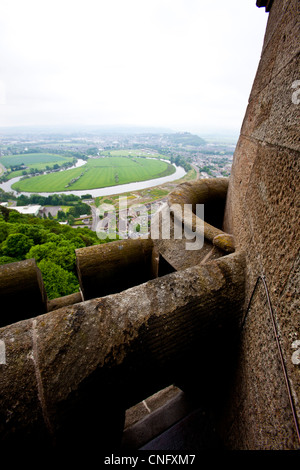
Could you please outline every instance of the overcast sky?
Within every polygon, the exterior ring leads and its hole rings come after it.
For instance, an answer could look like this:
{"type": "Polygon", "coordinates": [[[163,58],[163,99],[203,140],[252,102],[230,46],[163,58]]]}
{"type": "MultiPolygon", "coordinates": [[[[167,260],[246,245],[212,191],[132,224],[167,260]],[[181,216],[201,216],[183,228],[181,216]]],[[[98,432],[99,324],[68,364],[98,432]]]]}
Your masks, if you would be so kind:
{"type": "Polygon", "coordinates": [[[264,8],[257,8],[253,0],[29,0],[0,0],[0,126],[31,125],[124,125],[163,126],[174,130],[200,132],[224,129],[239,132],[259,60],[268,16],[264,8]]]}

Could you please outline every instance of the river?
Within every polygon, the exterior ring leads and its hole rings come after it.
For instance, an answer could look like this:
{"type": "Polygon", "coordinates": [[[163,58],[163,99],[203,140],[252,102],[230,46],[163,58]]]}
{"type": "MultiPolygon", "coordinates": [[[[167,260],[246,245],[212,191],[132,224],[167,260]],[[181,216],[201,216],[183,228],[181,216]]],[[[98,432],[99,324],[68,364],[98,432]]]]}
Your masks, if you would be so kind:
{"type": "MultiPolygon", "coordinates": [[[[11,192],[15,195],[19,195],[21,194],[29,196],[31,194],[39,194],[43,196],[47,196],[55,194],[73,194],[79,196],[89,194],[93,197],[113,195],[128,192],[140,190],[156,186],[182,178],[187,173],[184,169],[173,164],[176,170],[174,174],[164,177],[143,181],[130,183],[126,184],[94,189],[78,190],[58,192],[41,192],[37,193],[23,192],[17,192],[10,187],[22,178],[21,176],[13,178],[6,182],[0,184],[0,188],[7,192],[11,192]]],[[[66,169],[60,171],[67,171],[70,169],[79,167],[85,165],[86,161],[79,158],[75,165],[66,170],[66,169]]]]}

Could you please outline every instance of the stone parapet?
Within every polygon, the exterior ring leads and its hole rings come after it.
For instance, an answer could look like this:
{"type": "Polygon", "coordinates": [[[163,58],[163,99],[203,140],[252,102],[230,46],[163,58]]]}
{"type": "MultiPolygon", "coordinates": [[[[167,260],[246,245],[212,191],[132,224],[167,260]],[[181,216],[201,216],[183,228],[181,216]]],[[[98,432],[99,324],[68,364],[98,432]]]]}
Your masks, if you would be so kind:
{"type": "Polygon", "coordinates": [[[204,353],[217,338],[220,346],[228,331],[235,332],[241,320],[242,307],[244,300],[244,258],[242,254],[235,253],[203,265],[172,273],[116,294],[83,302],[8,326],[0,330],[0,339],[6,344],[6,366],[0,366],[1,395],[0,414],[3,418],[0,425],[0,438],[4,444],[28,442],[51,446],[86,445],[96,442],[104,450],[115,444],[122,430],[122,417],[126,409],[164,387],[176,381],[180,382],[187,372],[204,362],[206,366],[216,359],[213,350],[208,357],[204,353]],[[93,432],[97,424],[97,435],[93,432]]]}

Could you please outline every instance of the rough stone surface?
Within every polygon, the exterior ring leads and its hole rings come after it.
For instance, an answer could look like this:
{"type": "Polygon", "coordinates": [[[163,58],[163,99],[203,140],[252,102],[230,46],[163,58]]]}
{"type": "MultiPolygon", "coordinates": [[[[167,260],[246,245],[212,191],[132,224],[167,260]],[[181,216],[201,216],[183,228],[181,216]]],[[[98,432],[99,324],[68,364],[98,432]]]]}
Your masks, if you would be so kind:
{"type": "Polygon", "coordinates": [[[83,300],[82,296],[80,292],[72,294],[69,295],[54,299],[48,301],[47,306],[47,312],[61,308],[66,306],[71,305],[82,302],[83,300]]]}
{"type": "MultiPolygon", "coordinates": [[[[224,222],[224,229],[235,236],[236,250],[245,250],[247,263],[246,274],[246,309],[258,276],[265,274],[281,346],[296,410],[300,422],[300,370],[291,361],[293,341],[300,339],[299,310],[299,213],[300,153],[299,136],[300,106],[292,102],[292,82],[299,79],[299,29],[299,1],[282,2],[275,0],[270,13],[261,60],[253,86],[240,137],[235,153],[229,185],[224,222]]],[[[237,371],[229,406],[231,410],[225,420],[224,433],[231,448],[244,449],[293,449],[299,446],[280,361],[263,286],[259,283],[253,297],[241,337],[237,371]]]]}
{"type": "Polygon", "coordinates": [[[90,247],[77,249],[76,252],[76,259],[78,276],[82,293],[85,300],[116,293],[138,284],[145,282],[156,277],[157,266],[156,266],[153,242],[151,239],[127,239],[90,247]]]}
{"type": "Polygon", "coordinates": [[[43,313],[47,311],[47,298],[40,270],[38,268],[34,259],[29,259],[23,261],[11,263],[0,266],[0,293],[1,301],[0,326],[2,326],[43,313]]]}
{"type": "MultiPolygon", "coordinates": [[[[116,433],[123,425],[117,426],[116,422],[121,422],[121,412],[134,404],[173,382],[186,370],[189,361],[193,364],[193,354],[207,348],[207,343],[215,339],[217,334],[225,338],[227,329],[232,330],[240,320],[243,297],[244,269],[243,254],[229,255],[201,266],[197,266],[156,279],[114,295],[95,299],[59,309],[0,329],[0,339],[6,344],[8,364],[0,366],[1,399],[1,412],[5,425],[0,429],[2,441],[15,443],[21,431],[33,437],[49,435],[49,440],[53,435],[59,444],[86,442],[86,435],[93,442],[102,438],[103,448],[109,443],[109,424],[116,433]],[[96,437],[90,434],[87,424],[91,418],[91,412],[94,418],[101,421],[96,437]]],[[[199,355],[194,358],[199,364],[199,355]]]]}
{"type": "Polygon", "coordinates": [[[151,413],[165,405],[168,401],[178,395],[181,391],[175,386],[171,385],[149,397],[144,400],[136,405],[126,410],[125,422],[124,426],[124,430],[132,426],[142,418],[146,417],[151,413]]]}

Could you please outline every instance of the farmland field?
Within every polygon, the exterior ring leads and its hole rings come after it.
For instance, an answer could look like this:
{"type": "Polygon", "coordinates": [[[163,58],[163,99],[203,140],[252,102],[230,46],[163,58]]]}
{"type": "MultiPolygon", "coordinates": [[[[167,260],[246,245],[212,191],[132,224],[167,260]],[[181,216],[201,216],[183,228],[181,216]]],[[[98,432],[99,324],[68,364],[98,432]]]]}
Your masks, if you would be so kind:
{"type": "MultiPolygon", "coordinates": [[[[56,164],[61,165],[64,163],[72,161],[72,157],[66,157],[55,154],[43,153],[33,153],[31,154],[21,154],[4,156],[0,157],[0,162],[4,167],[8,169],[13,166],[24,164],[29,169],[45,170],[47,165],[50,169],[56,164]]],[[[18,170],[6,175],[10,178],[16,177],[22,175],[22,170],[18,170]]]]}
{"type": "Polygon", "coordinates": [[[154,152],[156,151],[135,149],[129,150],[128,150],[123,149],[119,150],[101,151],[101,155],[107,156],[122,157],[132,156],[141,157],[162,158],[161,159],[169,160],[170,158],[171,157],[161,154],[154,152]]]}
{"type": "Polygon", "coordinates": [[[84,166],[78,168],[45,175],[41,175],[19,181],[12,186],[15,190],[27,192],[53,192],[75,190],[85,190],[111,186],[133,182],[158,178],[169,175],[175,172],[175,168],[168,163],[155,159],[150,159],[135,157],[101,157],[99,158],[90,158],[84,166]]]}

